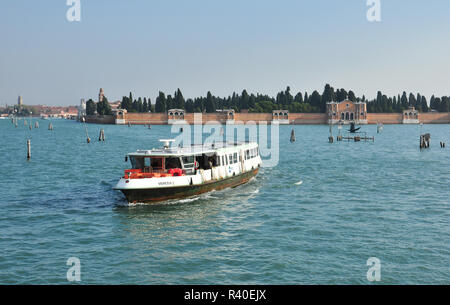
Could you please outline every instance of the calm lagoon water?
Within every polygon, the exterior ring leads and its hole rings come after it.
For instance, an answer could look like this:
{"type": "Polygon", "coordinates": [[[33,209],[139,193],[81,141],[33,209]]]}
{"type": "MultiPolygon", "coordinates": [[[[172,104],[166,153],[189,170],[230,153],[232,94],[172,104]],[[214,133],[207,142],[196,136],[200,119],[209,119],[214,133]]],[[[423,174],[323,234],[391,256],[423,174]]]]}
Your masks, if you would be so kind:
{"type": "Polygon", "coordinates": [[[0,120],[0,165],[2,177],[0,181],[0,284],[66,284],[67,259],[75,256],[81,260],[81,284],[367,284],[367,258],[376,257],[381,260],[381,284],[450,284],[450,125],[429,125],[419,126],[387,125],[381,134],[376,134],[376,126],[364,126],[363,130],[376,137],[374,143],[341,142],[328,144],[328,126],[280,126],[280,161],[276,167],[262,169],[258,177],[246,185],[230,190],[210,193],[193,199],[173,201],[155,206],[127,206],[121,193],[111,190],[127,166],[123,158],[127,152],[161,146],[157,139],[170,137],[170,126],[152,126],[152,130],[139,126],[87,125],[93,143],[86,144],[84,126],[73,121],[53,120],[54,132],[47,131],[48,121],[38,120],[42,128],[30,130],[21,121],[17,129],[7,120],[0,120]],[[421,152],[418,148],[420,132],[431,132],[432,148],[421,152]],[[32,160],[26,162],[26,141],[29,136],[32,142],[32,160]],[[106,143],[96,142],[100,128],[105,128],[106,143]],[[297,142],[292,145],[289,141],[292,128],[296,131],[297,142]],[[442,139],[448,144],[445,150],[438,146],[442,139]]]}

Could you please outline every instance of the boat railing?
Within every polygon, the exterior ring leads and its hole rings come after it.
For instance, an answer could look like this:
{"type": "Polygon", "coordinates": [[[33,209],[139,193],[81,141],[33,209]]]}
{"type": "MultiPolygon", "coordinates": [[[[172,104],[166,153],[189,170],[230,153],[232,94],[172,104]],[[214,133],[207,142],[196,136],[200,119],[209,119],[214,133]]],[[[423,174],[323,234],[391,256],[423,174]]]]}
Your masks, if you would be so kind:
{"type": "Polygon", "coordinates": [[[182,176],[186,175],[186,171],[179,168],[175,168],[173,169],[167,169],[163,170],[157,169],[129,169],[125,170],[125,174],[123,178],[130,179],[156,178],[167,177],[182,176]]]}

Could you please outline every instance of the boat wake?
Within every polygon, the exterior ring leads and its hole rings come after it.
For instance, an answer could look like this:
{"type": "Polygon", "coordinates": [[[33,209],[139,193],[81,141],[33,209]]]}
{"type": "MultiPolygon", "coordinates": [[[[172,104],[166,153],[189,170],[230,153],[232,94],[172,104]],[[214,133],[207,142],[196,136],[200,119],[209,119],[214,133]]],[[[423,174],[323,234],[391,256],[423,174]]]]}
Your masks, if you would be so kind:
{"type": "Polygon", "coordinates": [[[185,204],[195,202],[201,200],[216,199],[218,198],[212,195],[217,191],[212,191],[210,192],[192,197],[179,199],[173,199],[161,202],[153,203],[128,203],[124,205],[128,207],[151,206],[165,206],[170,205],[185,204]]]}

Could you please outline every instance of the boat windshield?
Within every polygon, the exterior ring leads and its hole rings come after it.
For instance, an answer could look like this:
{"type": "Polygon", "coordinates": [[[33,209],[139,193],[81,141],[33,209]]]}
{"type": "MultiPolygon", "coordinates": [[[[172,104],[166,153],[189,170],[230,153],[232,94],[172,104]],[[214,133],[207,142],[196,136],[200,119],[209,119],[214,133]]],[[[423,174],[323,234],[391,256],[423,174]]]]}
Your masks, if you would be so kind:
{"type": "Polygon", "coordinates": [[[144,172],[164,172],[171,169],[182,168],[181,161],[179,157],[174,157],[152,156],[153,157],[130,156],[131,166],[132,164],[132,169],[138,169],[144,172]]]}
{"type": "Polygon", "coordinates": [[[130,156],[130,161],[133,169],[139,169],[143,170],[147,169],[148,170],[152,169],[157,170],[162,170],[163,168],[163,157],[142,157],[130,156]]]}

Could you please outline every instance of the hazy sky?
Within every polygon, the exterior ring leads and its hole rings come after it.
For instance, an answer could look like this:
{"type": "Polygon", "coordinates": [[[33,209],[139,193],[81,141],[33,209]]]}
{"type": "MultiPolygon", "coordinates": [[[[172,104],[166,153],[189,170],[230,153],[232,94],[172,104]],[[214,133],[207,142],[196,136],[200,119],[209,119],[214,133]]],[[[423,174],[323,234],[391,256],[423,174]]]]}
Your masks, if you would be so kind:
{"type": "Polygon", "coordinates": [[[353,89],[358,96],[364,94],[372,99],[379,89],[389,95],[411,91],[425,94],[450,95],[450,0],[381,0],[381,22],[368,22],[366,16],[368,8],[365,0],[159,0],[81,0],[81,22],[68,22],[66,18],[68,7],[65,0],[32,1],[28,0],[1,0],[0,5],[0,104],[14,104],[21,93],[25,104],[76,105],[83,98],[97,98],[99,88],[103,87],[110,102],[118,99],[132,91],[135,96],[151,97],[153,104],[159,90],[172,94],[179,87],[186,98],[205,95],[209,89],[214,95],[224,96],[244,90],[274,95],[289,85],[294,93],[300,90],[311,92],[316,89],[321,93],[326,82],[337,88],[353,89]]]}

